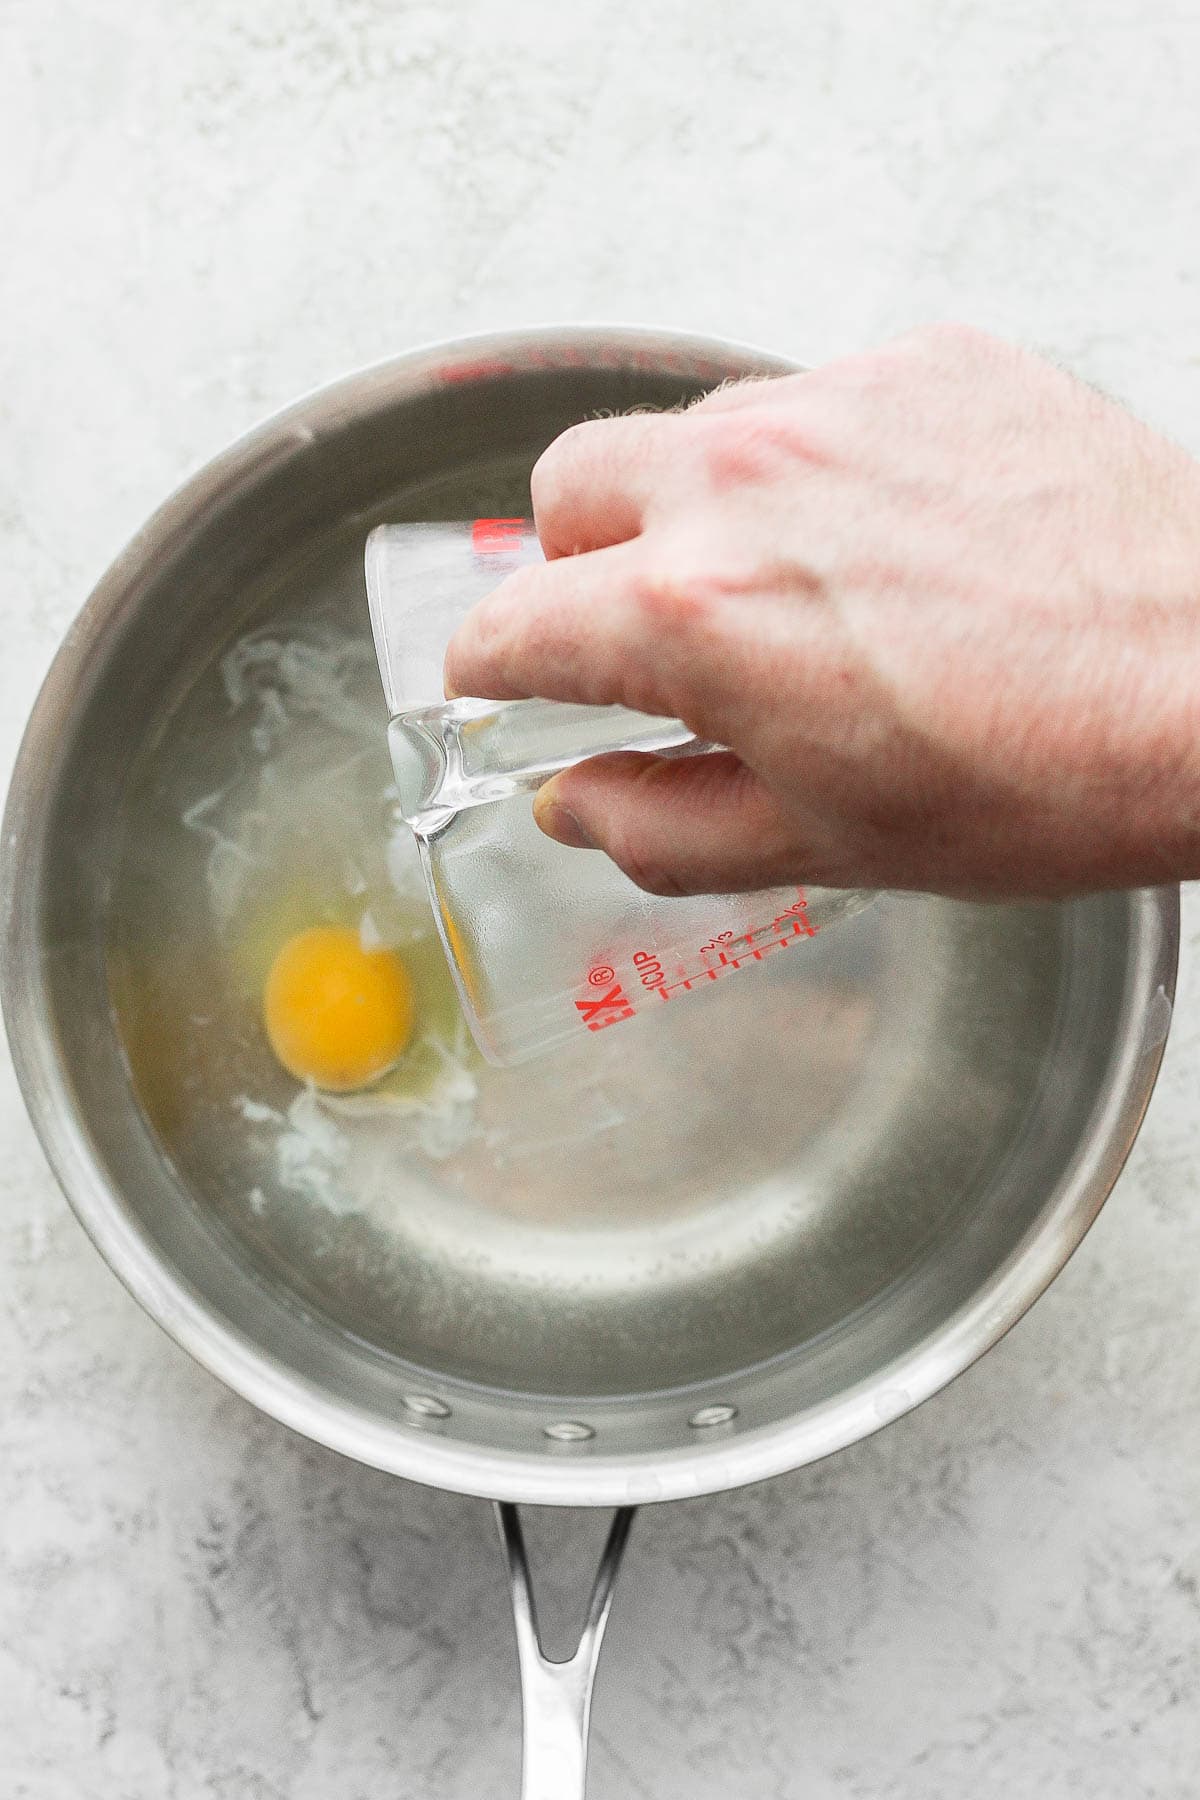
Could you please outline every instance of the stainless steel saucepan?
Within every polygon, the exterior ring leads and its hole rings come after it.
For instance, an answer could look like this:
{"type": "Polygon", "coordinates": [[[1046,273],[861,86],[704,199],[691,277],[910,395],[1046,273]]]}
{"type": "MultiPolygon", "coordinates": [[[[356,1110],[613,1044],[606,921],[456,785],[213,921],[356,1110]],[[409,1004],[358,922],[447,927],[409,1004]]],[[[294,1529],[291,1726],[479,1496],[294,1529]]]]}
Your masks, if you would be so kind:
{"type": "Polygon", "coordinates": [[[566,329],[501,335],[422,350],[338,382],[271,420],[190,479],[135,538],[92,595],[56,659],[30,720],[9,798],[4,843],[4,1011],[26,1100],[57,1177],[98,1248],[148,1312],[210,1371],[285,1424],[363,1463],[500,1503],[525,1688],[527,1800],[582,1795],[590,1681],[632,1507],[750,1483],[828,1455],[922,1402],[998,1341],[1062,1267],[1107,1198],[1147,1107],[1170,1020],[1178,941],[1177,890],[1108,895],[1065,905],[985,907],[895,898],[797,952],[528,1070],[484,1070],[464,1059],[388,1121],[319,1111],[270,1061],[252,999],[229,975],[247,952],[237,884],[270,863],[272,794],[326,766],[368,861],[386,834],[387,758],[361,572],[363,538],[377,520],[524,513],[530,463],[562,427],[599,411],[676,404],[733,374],[781,372],[788,364],[725,344],[636,329],[566,329]],[[517,1515],[518,1502],[618,1508],[579,1656],[554,1665],[540,1651],[517,1515]],[[232,795],[256,795],[250,836],[228,830],[232,795]]]}

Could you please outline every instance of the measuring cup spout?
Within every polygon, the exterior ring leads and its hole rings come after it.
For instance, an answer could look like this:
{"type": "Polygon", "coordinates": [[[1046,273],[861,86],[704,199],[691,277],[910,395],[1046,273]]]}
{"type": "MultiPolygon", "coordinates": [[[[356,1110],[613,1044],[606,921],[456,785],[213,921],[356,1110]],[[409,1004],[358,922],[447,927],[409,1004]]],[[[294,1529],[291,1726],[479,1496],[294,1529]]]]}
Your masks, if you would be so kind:
{"type": "Polygon", "coordinates": [[[790,951],[867,905],[871,895],[794,886],[748,895],[659,898],[642,891],[610,859],[565,848],[540,832],[529,798],[547,778],[586,759],[627,750],[669,757],[702,755],[716,746],[699,741],[683,722],[611,706],[578,705],[540,700],[441,699],[441,670],[447,642],[468,609],[514,569],[541,559],[540,545],[529,521],[482,521],[378,526],[367,539],[365,566],[371,617],[390,720],[389,739],[401,814],[416,835],[433,914],[472,1034],[485,1059],[503,1066],[517,1065],[589,1038],[790,951]]]}

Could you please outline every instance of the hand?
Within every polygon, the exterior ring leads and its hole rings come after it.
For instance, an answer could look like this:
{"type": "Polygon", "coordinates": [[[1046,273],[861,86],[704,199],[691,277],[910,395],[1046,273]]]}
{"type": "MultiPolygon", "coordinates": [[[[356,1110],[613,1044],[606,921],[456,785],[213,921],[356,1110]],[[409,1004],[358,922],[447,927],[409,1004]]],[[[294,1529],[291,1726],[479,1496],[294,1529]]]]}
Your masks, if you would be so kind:
{"type": "Polygon", "coordinates": [[[631,754],[594,759],[552,779],[537,796],[537,820],[552,837],[606,850],[636,883],[656,893],[730,891],[787,882],[927,890],[968,897],[1051,895],[1200,875],[1200,465],[1087,386],[1015,347],[961,327],[932,327],[812,373],[720,389],[683,413],[633,416],[578,425],[552,444],[533,472],[534,513],[548,563],[516,572],[465,620],[446,657],[449,692],[611,703],[675,717],[729,750],[678,762],[631,754]]]}

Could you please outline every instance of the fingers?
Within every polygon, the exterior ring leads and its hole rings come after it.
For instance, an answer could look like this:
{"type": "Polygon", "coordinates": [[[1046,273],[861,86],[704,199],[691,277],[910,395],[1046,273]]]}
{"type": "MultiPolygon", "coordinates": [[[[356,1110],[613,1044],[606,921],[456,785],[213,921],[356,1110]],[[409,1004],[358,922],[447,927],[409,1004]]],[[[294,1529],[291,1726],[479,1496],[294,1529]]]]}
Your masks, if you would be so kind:
{"type": "Polygon", "coordinates": [[[539,459],[530,478],[535,521],[548,563],[519,570],[472,611],[449,646],[445,663],[445,694],[510,699],[532,696],[593,703],[620,703],[655,711],[654,704],[630,698],[632,682],[641,692],[646,685],[622,650],[633,650],[635,558],[620,552],[632,550],[643,528],[652,495],[661,493],[669,455],[662,440],[677,417],[646,414],[590,422],[566,430],[539,459]]]}
{"type": "Polygon", "coordinates": [[[623,686],[616,663],[623,635],[637,628],[627,598],[632,573],[630,547],[622,545],[518,569],[470,611],[448,646],[444,672],[445,693],[508,700],[538,696],[549,699],[606,705],[622,698],[623,686]]]}
{"type": "Polygon", "coordinates": [[[798,833],[760,781],[730,752],[671,759],[628,753],[599,757],[566,770],[539,789],[533,809],[538,824],[549,836],[572,847],[603,849],[639,887],[659,895],[745,892],[808,877],[798,833]]]}
{"type": "Polygon", "coordinates": [[[518,570],[470,612],[450,643],[445,662],[445,693],[508,700],[532,697],[592,704],[621,704],[645,712],[687,717],[691,728],[708,732],[704,721],[689,717],[688,697],[698,686],[697,670],[707,670],[713,659],[700,653],[702,638],[716,630],[715,608],[696,587],[657,576],[640,538],[630,542],[518,570]]]}
{"type": "MultiPolygon", "coordinates": [[[[644,413],[583,422],[564,431],[542,454],[531,473],[531,492],[535,522],[545,555],[550,560],[611,546],[639,535],[654,507],[665,498],[681,438],[687,435],[687,413],[644,413]]],[[[731,381],[703,396],[687,411],[706,415],[791,400],[802,376],[731,381]]]]}
{"type": "Polygon", "coordinates": [[[639,414],[591,421],[569,428],[549,446],[532,470],[531,491],[535,522],[545,555],[551,560],[614,545],[636,536],[642,528],[650,498],[660,487],[672,426],[679,423],[672,415],[639,414]]]}

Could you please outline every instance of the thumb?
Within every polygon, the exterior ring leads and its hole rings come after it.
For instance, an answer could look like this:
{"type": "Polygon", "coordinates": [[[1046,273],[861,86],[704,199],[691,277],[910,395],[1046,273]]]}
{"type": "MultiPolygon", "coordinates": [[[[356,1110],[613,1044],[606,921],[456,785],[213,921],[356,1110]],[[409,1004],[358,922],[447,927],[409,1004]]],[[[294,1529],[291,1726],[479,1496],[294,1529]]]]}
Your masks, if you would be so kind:
{"type": "Polygon", "coordinates": [[[538,791],[534,804],[535,821],[546,834],[569,847],[603,849],[637,886],[663,896],[748,891],[806,877],[804,848],[797,831],[762,782],[731,751],[670,758],[623,751],[591,759],[558,774],[538,791]]]}

